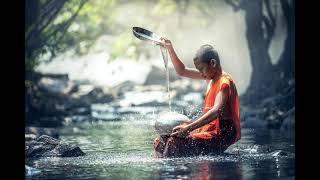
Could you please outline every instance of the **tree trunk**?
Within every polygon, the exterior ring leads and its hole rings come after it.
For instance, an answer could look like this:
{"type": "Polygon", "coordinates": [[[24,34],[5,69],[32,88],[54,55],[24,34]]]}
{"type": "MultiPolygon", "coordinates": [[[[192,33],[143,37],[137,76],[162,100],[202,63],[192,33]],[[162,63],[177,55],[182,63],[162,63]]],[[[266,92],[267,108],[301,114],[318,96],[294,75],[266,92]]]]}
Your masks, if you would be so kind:
{"type": "Polygon", "coordinates": [[[294,8],[294,1],[293,1],[291,6],[286,0],[282,0],[280,1],[282,9],[286,20],[287,26],[287,37],[285,43],[284,50],[276,67],[278,71],[279,75],[280,78],[281,76],[280,88],[288,85],[287,82],[295,78],[295,54],[294,56],[295,48],[295,30],[294,26],[295,26],[294,16],[295,12],[294,8]]]}
{"type": "Polygon", "coordinates": [[[253,104],[274,93],[273,85],[274,69],[271,63],[271,59],[268,52],[269,46],[267,39],[264,34],[266,33],[263,28],[263,19],[262,0],[257,0],[253,1],[242,1],[241,7],[245,12],[245,20],[247,29],[246,34],[252,66],[252,72],[251,77],[250,84],[244,97],[244,102],[251,104],[253,104]]]}

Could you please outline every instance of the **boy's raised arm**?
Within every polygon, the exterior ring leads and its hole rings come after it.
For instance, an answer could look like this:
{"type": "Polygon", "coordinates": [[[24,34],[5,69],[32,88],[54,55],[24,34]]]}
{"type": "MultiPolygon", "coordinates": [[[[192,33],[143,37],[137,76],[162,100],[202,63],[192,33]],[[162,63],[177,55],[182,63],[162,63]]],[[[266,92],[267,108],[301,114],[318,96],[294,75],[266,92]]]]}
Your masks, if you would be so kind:
{"type": "Polygon", "coordinates": [[[185,66],[179,58],[178,58],[170,40],[167,39],[162,37],[161,39],[163,43],[162,45],[166,47],[168,51],[173,65],[178,75],[194,79],[201,79],[205,80],[205,79],[202,75],[198,70],[194,68],[190,68],[186,67],[185,66]]]}

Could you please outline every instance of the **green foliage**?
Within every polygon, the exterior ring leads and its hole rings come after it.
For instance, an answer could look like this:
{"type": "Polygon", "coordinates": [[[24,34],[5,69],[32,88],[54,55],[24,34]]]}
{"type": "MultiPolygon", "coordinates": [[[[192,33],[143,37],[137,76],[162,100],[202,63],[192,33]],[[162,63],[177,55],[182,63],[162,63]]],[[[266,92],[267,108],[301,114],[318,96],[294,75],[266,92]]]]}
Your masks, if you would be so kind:
{"type": "Polygon", "coordinates": [[[31,59],[25,58],[25,71],[28,72],[32,72],[37,65],[39,65],[39,62],[34,59],[31,59]]]}
{"type": "Polygon", "coordinates": [[[131,33],[125,32],[117,37],[117,39],[113,42],[110,58],[111,61],[116,59],[117,57],[121,57],[121,56],[130,58],[137,59],[137,52],[136,54],[137,48],[136,50],[137,45],[137,41],[135,41],[134,37],[131,33]]]}
{"type": "MultiPolygon", "coordinates": [[[[26,6],[34,8],[27,12],[26,37],[31,37],[26,39],[26,68],[32,69],[37,66],[41,58],[49,60],[58,54],[70,49],[74,49],[76,54],[81,55],[87,53],[99,37],[103,35],[112,35],[113,37],[111,44],[110,60],[114,60],[120,57],[126,57],[136,59],[143,53],[148,56],[147,50],[132,34],[131,29],[118,20],[122,13],[120,9],[130,3],[139,6],[149,6],[145,10],[149,16],[144,17],[143,22],[139,21],[142,26],[146,24],[156,32],[161,26],[158,20],[166,19],[170,19],[173,14],[184,12],[191,2],[201,11],[206,14],[210,13],[213,1],[207,0],[198,1],[178,0],[170,0],[148,1],[134,0],[130,1],[124,0],[33,0],[26,0],[26,6]],[[58,9],[60,4],[64,4],[58,12],[56,16],[49,17],[43,16],[45,11],[44,4],[57,4],[46,12],[53,12],[58,9]],[[49,22],[40,32],[36,31],[47,22],[49,22]]],[[[198,20],[194,19],[199,23],[206,24],[207,20],[202,19],[198,20]]]]}
{"type": "Polygon", "coordinates": [[[175,12],[177,8],[177,6],[176,1],[172,0],[160,0],[155,6],[153,9],[152,13],[155,15],[160,16],[164,16],[169,15],[175,12]]]}
{"type": "MultiPolygon", "coordinates": [[[[94,43],[97,38],[102,35],[110,32],[109,28],[112,22],[111,20],[109,25],[105,23],[105,19],[112,14],[112,9],[117,2],[114,0],[91,0],[86,3],[65,33],[63,35],[61,31],[56,33],[64,36],[58,43],[55,47],[52,47],[55,52],[54,54],[62,52],[74,47],[76,54],[81,55],[86,54],[94,43]]],[[[57,18],[55,19],[54,24],[57,25],[62,23],[69,19],[73,13],[77,10],[77,6],[75,5],[75,1],[71,1],[66,4],[64,8],[57,18]]],[[[52,43],[58,42],[57,40],[53,38],[52,43]]]]}
{"type": "Polygon", "coordinates": [[[26,12],[27,21],[25,25],[25,60],[26,70],[31,71],[39,64],[39,57],[50,54],[50,59],[56,55],[56,54],[65,50],[76,40],[66,33],[71,24],[87,0],[68,0],[70,1],[62,0],[26,0],[26,12]]]}

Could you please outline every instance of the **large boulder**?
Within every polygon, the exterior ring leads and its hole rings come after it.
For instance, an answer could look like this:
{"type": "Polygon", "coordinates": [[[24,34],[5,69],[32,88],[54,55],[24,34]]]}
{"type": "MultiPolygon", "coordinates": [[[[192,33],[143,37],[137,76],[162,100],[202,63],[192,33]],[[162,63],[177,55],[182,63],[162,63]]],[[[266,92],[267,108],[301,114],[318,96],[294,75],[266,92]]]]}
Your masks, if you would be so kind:
{"type": "Polygon", "coordinates": [[[155,124],[155,128],[156,132],[160,135],[167,135],[171,133],[172,133],[172,129],[176,126],[188,121],[190,122],[189,118],[186,116],[185,115],[174,112],[166,112],[161,114],[160,114],[158,118],[156,119],[155,124]]]}
{"type": "Polygon", "coordinates": [[[45,77],[41,78],[39,82],[38,81],[39,88],[50,93],[64,94],[68,94],[70,91],[74,89],[75,84],[67,79],[66,78],[62,79],[52,78],[48,77],[45,77]]]}
{"type": "Polygon", "coordinates": [[[25,152],[25,156],[28,158],[47,157],[74,157],[86,155],[85,154],[78,146],[68,144],[56,139],[46,135],[43,135],[26,144],[25,152]]]}

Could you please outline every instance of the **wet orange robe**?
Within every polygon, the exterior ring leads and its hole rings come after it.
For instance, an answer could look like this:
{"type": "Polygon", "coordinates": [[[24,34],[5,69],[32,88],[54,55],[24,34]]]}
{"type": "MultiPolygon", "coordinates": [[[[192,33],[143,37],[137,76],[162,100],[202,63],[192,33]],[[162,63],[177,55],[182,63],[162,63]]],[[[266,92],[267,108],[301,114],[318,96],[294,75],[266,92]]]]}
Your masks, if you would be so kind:
{"type": "Polygon", "coordinates": [[[223,115],[218,117],[218,118],[208,124],[201,127],[191,132],[191,137],[195,139],[199,138],[201,139],[205,139],[209,140],[216,136],[220,136],[220,121],[223,121],[225,119],[232,119],[233,126],[236,130],[236,135],[235,139],[233,143],[237,141],[241,138],[240,119],[239,99],[235,84],[231,76],[225,73],[219,79],[212,83],[210,88],[206,95],[204,104],[204,108],[203,112],[205,113],[211,109],[214,105],[216,96],[221,89],[228,88],[228,97],[227,102],[223,110],[223,115]]]}

